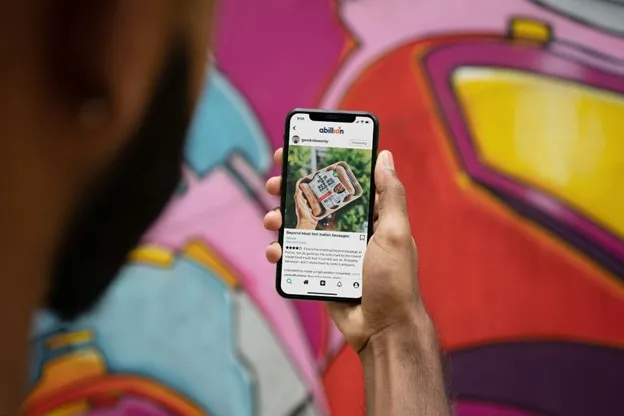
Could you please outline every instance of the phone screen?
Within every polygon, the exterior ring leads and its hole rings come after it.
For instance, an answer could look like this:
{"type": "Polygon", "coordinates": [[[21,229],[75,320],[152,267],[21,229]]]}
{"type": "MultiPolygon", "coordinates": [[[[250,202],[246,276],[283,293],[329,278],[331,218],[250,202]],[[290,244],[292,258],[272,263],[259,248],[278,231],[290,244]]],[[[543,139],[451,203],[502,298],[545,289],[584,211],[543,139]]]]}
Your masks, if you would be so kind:
{"type": "Polygon", "coordinates": [[[280,241],[283,250],[282,259],[278,264],[277,289],[282,296],[297,298],[337,299],[352,300],[360,299],[362,295],[362,277],[363,259],[372,228],[372,203],[374,199],[374,187],[372,175],[376,150],[376,118],[365,113],[345,117],[339,121],[330,121],[316,113],[295,112],[290,115],[286,125],[282,195],[283,228],[280,233],[280,241]]]}

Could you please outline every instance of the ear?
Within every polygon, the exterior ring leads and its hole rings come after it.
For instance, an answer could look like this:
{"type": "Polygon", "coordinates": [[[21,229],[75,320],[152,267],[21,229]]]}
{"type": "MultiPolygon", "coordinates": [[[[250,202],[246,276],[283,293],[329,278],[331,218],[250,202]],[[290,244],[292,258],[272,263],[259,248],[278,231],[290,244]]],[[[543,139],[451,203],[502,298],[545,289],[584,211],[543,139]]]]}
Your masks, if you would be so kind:
{"type": "Polygon", "coordinates": [[[47,57],[50,91],[49,97],[50,123],[55,125],[53,130],[61,133],[54,146],[65,149],[61,155],[65,160],[56,161],[71,166],[95,167],[102,164],[118,150],[140,122],[144,108],[149,101],[168,54],[176,40],[181,13],[180,0],[58,0],[51,3],[51,18],[47,40],[47,57]]]}

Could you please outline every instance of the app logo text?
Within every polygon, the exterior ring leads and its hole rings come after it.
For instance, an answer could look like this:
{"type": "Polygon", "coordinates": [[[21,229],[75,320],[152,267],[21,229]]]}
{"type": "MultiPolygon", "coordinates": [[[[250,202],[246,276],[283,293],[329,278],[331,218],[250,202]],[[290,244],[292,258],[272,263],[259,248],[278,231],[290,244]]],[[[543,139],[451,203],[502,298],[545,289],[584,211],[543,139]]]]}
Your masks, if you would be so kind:
{"type": "Polygon", "coordinates": [[[339,128],[329,127],[323,127],[319,129],[319,133],[326,134],[344,134],[344,130],[342,128],[338,127],[339,128]]]}

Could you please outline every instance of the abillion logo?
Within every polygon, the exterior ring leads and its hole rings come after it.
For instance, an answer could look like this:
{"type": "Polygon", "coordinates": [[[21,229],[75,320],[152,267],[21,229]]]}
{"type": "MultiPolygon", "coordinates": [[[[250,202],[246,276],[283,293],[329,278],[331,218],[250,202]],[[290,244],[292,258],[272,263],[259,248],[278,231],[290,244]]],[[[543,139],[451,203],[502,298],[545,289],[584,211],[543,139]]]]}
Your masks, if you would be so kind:
{"type": "Polygon", "coordinates": [[[319,129],[319,133],[326,134],[344,134],[344,130],[339,127],[338,128],[330,127],[323,127],[319,129]]]}

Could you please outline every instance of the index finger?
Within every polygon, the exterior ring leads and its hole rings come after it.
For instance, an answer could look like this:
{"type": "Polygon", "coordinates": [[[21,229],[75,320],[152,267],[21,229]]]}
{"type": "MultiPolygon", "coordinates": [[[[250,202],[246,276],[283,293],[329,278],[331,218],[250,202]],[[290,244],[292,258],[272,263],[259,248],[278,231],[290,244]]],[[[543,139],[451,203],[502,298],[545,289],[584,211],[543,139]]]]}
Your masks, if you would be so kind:
{"type": "Polygon", "coordinates": [[[281,148],[279,148],[275,151],[274,156],[274,161],[276,164],[276,165],[280,166],[282,165],[283,157],[283,149],[281,148]]]}

